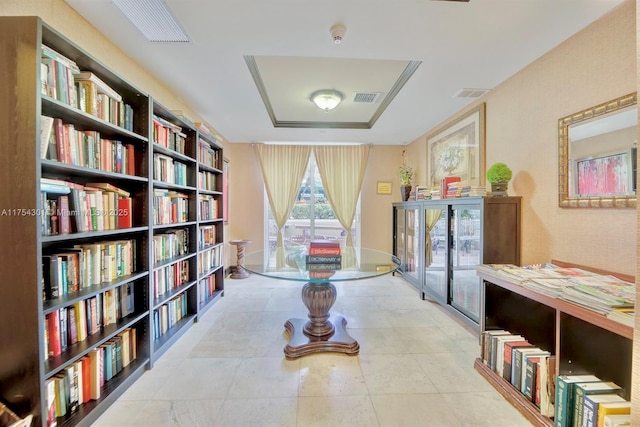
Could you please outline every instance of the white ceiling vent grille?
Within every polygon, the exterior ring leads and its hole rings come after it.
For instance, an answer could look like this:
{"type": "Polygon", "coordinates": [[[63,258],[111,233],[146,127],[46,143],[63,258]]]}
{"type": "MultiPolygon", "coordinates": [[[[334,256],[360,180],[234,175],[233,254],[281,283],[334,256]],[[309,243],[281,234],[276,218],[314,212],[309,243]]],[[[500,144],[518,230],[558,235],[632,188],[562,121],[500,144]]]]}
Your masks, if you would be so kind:
{"type": "Polygon", "coordinates": [[[381,93],[368,92],[356,92],[353,97],[353,102],[356,103],[361,103],[372,104],[376,102],[377,102],[378,98],[380,97],[381,93]]]}
{"type": "Polygon", "coordinates": [[[151,42],[189,42],[190,40],[187,34],[163,0],[113,0],[113,2],[141,33],[151,42]]]}
{"type": "Polygon", "coordinates": [[[465,98],[476,98],[480,97],[489,92],[489,89],[466,88],[464,88],[460,90],[455,94],[454,93],[454,97],[465,98]]]}

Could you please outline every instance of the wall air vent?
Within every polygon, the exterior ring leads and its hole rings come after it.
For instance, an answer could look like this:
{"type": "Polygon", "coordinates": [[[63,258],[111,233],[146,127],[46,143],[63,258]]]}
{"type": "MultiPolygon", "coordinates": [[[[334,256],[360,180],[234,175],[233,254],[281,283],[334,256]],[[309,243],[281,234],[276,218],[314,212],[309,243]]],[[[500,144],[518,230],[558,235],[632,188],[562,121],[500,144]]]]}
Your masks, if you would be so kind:
{"type": "Polygon", "coordinates": [[[476,98],[480,97],[489,92],[489,89],[467,88],[463,88],[456,93],[455,92],[454,97],[465,98],[476,98]]]}
{"type": "Polygon", "coordinates": [[[357,103],[373,104],[373,103],[377,102],[378,98],[380,97],[381,93],[369,92],[356,92],[353,97],[352,102],[357,103]]]}
{"type": "Polygon", "coordinates": [[[185,43],[190,41],[189,37],[163,0],[112,0],[115,5],[150,42],[176,42],[185,43]]]}

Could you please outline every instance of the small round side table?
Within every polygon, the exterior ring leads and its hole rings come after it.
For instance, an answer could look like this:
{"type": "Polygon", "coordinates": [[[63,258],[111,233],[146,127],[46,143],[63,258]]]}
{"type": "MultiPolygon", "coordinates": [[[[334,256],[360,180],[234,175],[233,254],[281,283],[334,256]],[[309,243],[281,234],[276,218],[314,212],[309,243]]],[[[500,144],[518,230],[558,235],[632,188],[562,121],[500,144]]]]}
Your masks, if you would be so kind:
{"type": "Polygon", "coordinates": [[[249,240],[231,240],[229,243],[236,246],[237,254],[237,264],[233,272],[230,277],[233,279],[244,279],[249,277],[249,273],[243,268],[244,262],[244,254],[245,246],[253,242],[249,240]]]}

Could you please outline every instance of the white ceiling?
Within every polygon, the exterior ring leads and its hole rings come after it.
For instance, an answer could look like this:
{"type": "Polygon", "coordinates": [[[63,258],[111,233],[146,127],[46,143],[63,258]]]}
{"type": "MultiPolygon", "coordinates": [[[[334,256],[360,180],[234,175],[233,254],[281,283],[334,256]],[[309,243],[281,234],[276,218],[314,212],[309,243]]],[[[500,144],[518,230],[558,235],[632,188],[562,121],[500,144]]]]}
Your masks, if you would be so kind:
{"type": "MultiPolygon", "coordinates": [[[[424,0],[165,0],[190,37],[190,43],[152,43],[147,41],[110,0],[65,0],[76,10],[118,46],[169,87],[230,142],[354,142],[400,145],[408,144],[474,100],[469,98],[455,98],[454,94],[464,88],[492,88],[625,0],[472,0],[468,3],[424,0]],[[346,102],[329,113],[314,110],[308,100],[311,89],[338,89],[344,92],[371,91],[382,68],[354,64],[418,61],[422,62],[370,129],[275,128],[245,59],[248,55],[275,66],[269,69],[265,84],[275,115],[290,112],[299,119],[302,108],[326,121],[343,121],[341,113],[353,117],[354,112],[346,102]],[[344,79],[327,78],[331,63],[316,67],[319,71],[291,72],[291,60],[304,58],[347,59],[355,63],[344,72],[344,79]],[[338,22],[347,28],[342,44],[334,44],[328,29],[338,22]],[[294,75],[300,81],[301,89],[294,85],[294,75]],[[279,64],[268,57],[281,57],[279,64]]],[[[166,105],[169,110],[178,106],[166,105]]]]}

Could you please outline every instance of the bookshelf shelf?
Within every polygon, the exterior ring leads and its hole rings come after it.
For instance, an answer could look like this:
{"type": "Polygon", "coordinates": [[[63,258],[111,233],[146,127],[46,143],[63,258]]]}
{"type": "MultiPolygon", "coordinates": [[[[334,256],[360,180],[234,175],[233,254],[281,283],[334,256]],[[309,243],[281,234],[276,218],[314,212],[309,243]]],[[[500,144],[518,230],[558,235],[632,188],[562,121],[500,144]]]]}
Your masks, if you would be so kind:
{"type": "Polygon", "coordinates": [[[222,174],[222,171],[216,168],[208,166],[203,164],[200,164],[198,165],[200,170],[215,173],[222,174]]]}
{"type": "Polygon", "coordinates": [[[155,309],[162,305],[166,303],[176,296],[188,290],[193,287],[196,283],[195,279],[194,281],[190,281],[167,291],[163,294],[154,299],[152,304],[152,308],[155,309]]]}
{"type": "Polygon", "coordinates": [[[51,300],[45,300],[43,303],[43,314],[47,314],[59,308],[73,304],[77,302],[91,297],[110,289],[113,289],[127,283],[133,282],[146,277],[149,273],[145,271],[143,272],[137,273],[125,276],[110,282],[105,282],[82,289],[74,293],[61,296],[51,300]]]}
{"type": "Polygon", "coordinates": [[[64,175],[70,179],[79,178],[83,178],[86,180],[90,178],[103,178],[125,183],[129,182],[132,185],[138,185],[138,183],[144,183],[148,182],[148,178],[143,176],[138,176],[106,171],[90,168],[68,164],[53,160],[49,160],[43,159],[41,162],[43,175],[64,175]]]}
{"type": "Polygon", "coordinates": [[[90,114],[54,99],[43,95],[42,98],[42,114],[54,116],[73,123],[78,129],[85,130],[95,130],[100,132],[104,136],[117,138],[124,137],[134,140],[148,142],[148,138],[142,135],[108,122],[90,114]]]}
{"type": "Polygon", "coordinates": [[[98,238],[117,236],[128,234],[139,233],[147,231],[149,227],[142,226],[135,227],[120,229],[100,231],[80,233],[73,233],[58,235],[41,236],[41,240],[43,243],[54,242],[60,242],[76,240],[94,240],[98,238]]]}
{"type": "MultiPolygon", "coordinates": [[[[505,278],[483,271],[477,271],[482,281],[481,332],[500,329],[522,336],[534,346],[548,351],[555,356],[555,371],[557,375],[594,375],[604,381],[611,381],[622,387],[624,398],[628,400],[631,394],[631,368],[633,328],[609,319],[605,316],[566,301],[544,295],[505,278]]],[[[474,367],[484,377],[517,409],[536,426],[552,426],[552,420],[541,415],[539,409],[514,387],[487,366],[480,357],[475,362],[474,367]]]]}
{"type": "MultiPolygon", "coordinates": [[[[0,274],[10,286],[0,287],[0,312],[10,328],[0,329],[0,339],[13,349],[0,355],[0,400],[22,417],[33,413],[33,426],[48,426],[49,406],[55,399],[49,386],[55,383],[72,390],[81,369],[89,368],[90,357],[105,357],[108,350],[118,363],[93,400],[82,402],[77,409],[55,417],[58,427],[89,426],[175,342],[224,292],[223,268],[210,271],[205,283],[198,282],[198,250],[200,237],[198,215],[198,170],[222,174],[208,162],[199,167],[199,145],[203,140],[209,148],[207,160],[222,158],[222,147],[189,122],[177,116],[37,17],[0,16],[0,67],[3,77],[0,86],[4,99],[0,106],[0,180],[3,184],[0,209],[11,214],[0,216],[0,274]],[[154,266],[154,236],[181,229],[188,233],[188,253],[154,266]],[[187,198],[181,217],[185,222],[154,225],[154,196],[168,191],[167,198],[187,198]],[[172,266],[182,262],[188,270],[188,282],[154,299],[154,274],[161,268],[172,266]],[[178,177],[184,185],[166,183],[155,179],[154,153],[180,162],[178,177]],[[157,339],[155,317],[169,308],[183,310],[180,321],[157,339]],[[180,135],[167,147],[156,143],[155,117],[163,118],[168,128],[181,127],[180,135]],[[133,358],[125,367],[124,357],[133,358]],[[71,71],[76,65],[81,74],[71,71]]],[[[217,239],[224,241],[222,222],[212,221],[217,239]]],[[[221,211],[222,192],[211,196],[221,211]]],[[[95,383],[100,374],[96,367],[87,377],[95,383]]]]}

